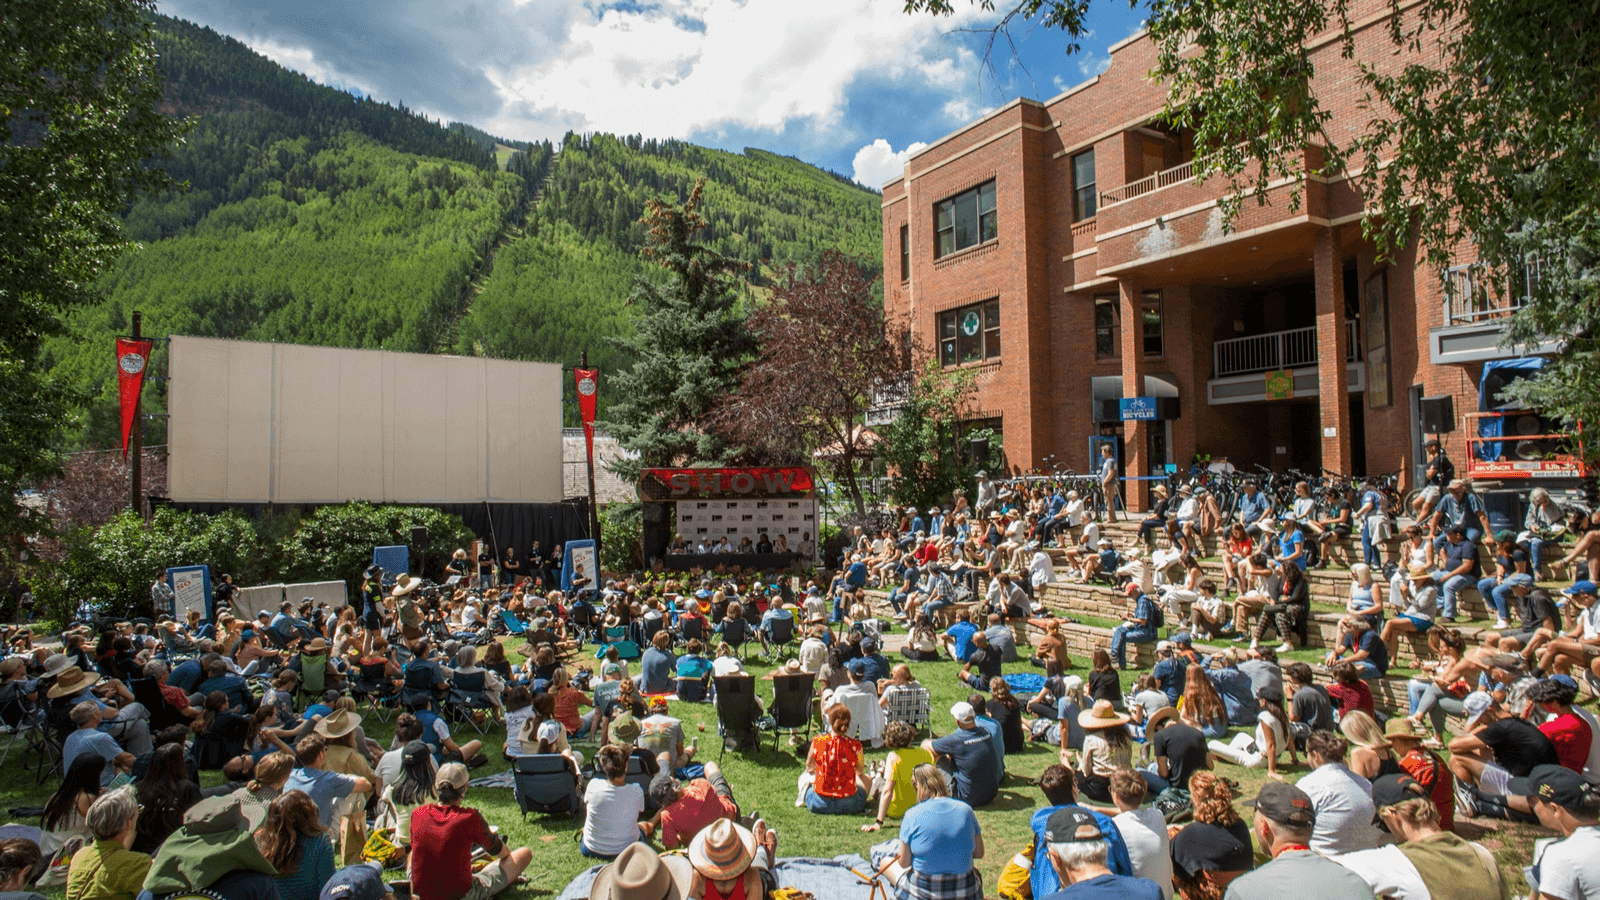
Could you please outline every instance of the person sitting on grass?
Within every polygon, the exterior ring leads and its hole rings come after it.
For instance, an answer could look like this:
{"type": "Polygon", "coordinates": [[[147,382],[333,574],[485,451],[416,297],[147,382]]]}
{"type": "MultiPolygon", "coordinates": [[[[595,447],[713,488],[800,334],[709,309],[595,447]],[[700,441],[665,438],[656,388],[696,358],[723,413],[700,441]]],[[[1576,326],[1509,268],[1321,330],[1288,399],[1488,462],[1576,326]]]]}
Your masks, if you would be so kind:
{"type": "Polygon", "coordinates": [[[1531,771],[1527,777],[1514,780],[1509,788],[1520,799],[1529,804],[1541,825],[1562,835],[1562,839],[1547,845],[1531,867],[1538,883],[1534,890],[1539,897],[1560,900],[1593,897],[1598,869],[1596,837],[1600,832],[1600,815],[1600,793],[1593,783],[1568,769],[1558,766],[1540,766],[1531,771]]]}
{"type": "Polygon", "coordinates": [[[1108,701],[1100,700],[1091,709],[1080,713],[1079,722],[1086,732],[1080,763],[1080,785],[1084,795],[1102,803],[1110,803],[1110,776],[1119,770],[1128,769],[1131,764],[1131,743],[1126,727],[1131,717],[1115,710],[1108,701]]]}
{"type": "Polygon", "coordinates": [[[1319,900],[1371,900],[1373,892],[1362,878],[1312,848],[1314,824],[1320,815],[1307,794],[1296,786],[1268,780],[1258,792],[1252,831],[1258,844],[1271,855],[1271,861],[1231,882],[1226,895],[1231,900],[1281,900],[1289,891],[1306,892],[1309,888],[1319,900]]]}
{"type": "Polygon", "coordinates": [[[1132,875],[1133,869],[1128,849],[1111,817],[1079,805],[1074,776],[1070,767],[1053,763],[1043,771],[1037,781],[1047,805],[1031,814],[1029,826],[1031,834],[1028,843],[1004,866],[997,886],[1000,897],[1043,900],[1056,894],[1063,887],[1060,875],[1041,853],[1048,853],[1048,845],[1043,836],[1047,823],[1054,813],[1066,809],[1087,811],[1099,826],[1107,851],[1107,866],[1118,875],[1132,875]]]}
{"type": "Polygon", "coordinates": [[[262,854],[278,872],[274,879],[281,900],[315,900],[335,870],[334,853],[328,830],[319,823],[317,806],[306,793],[296,790],[282,794],[270,804],[264,823],[253,833],[262,854]]]}
{"type": "Polygon", "coordinates": [[[1373,799],[1381,827],[1402,843],[1333,857],[1335,861],[1363,878],[1374,891],[1386,896],[1427,896],[1460,900],[1500,900],[1510,894],[1490,851],[1443,829],[1438,811],[1423,786],[1405,774],[1389,774],[1373,783],[1373,799]]]}
{"type": "Polygon", "coordinates": [[[1244,733],[1236,734],[1229,744],[1218,740],[1210,741],[1207,746],[1211,754],[1245,768],[1265,767],[1269,778],[1282,779],[1278,769],[1278,757],[1287,749],[1291,765],[1298,766],[1298,757],[1292,741],[1288,738],[1288,724],[1281,693],[1265,690],[1258,696],[1259,710],[1254,738],[1244,733]]]}
{"type": "Polygon", "coordinates": [[[1399,757],[1399,766],[1404,773],[1415,780],[1427,791],[1437,811],[1440,824],[1444,831],[1453,831],[1455,803],[1454,780],[1444,759],[1423,744],[1426,733],[1406,717],[1395,716],[1385,724],[1385,737],[1399,757]]]}
{"type": "Polygon", "coordinates": [[[866,773],[866,763],[860,741],[850,737],[851,716],[848,708],[842,705],[833,705],[826,711],[829,733],[813,738],[806,759],[805,772],[801,777],[801,795],[799,804],[814,813],[828,815],[852,815],[864,810],[870,785],[866,773]]]}
{"type": "Polygon", "coordinates": [[[925,763],[913,769],[912,778],[917,802],[907,810],[901,824],[898,854],[883,870],[887,881],[895,886],[895,896],[915,900],[983,900],[982,880],[973,863],[984,856],[984,844],[980,826],[971,807],[950,797],[948,784],[938,767],[925,763]]]}
{"type": "Polygon", "coordinates": [[[893,721],[884,730],[884,743],[889,752],[884,764],[882,784],[878,794],[878,811],[875,821],[861,826],[861,831],[871,833],[881,829],[887,818],[900,819],[917,799],[917,793],[912,781],[912,773],[918,766],[935,762],[932,755],[927,749],[911,746],[918,730],[907,721],[893,721]]]}
{"type": "Polygon", "coordinates": [[[934,756],[936,765],[950,775],[953,781],[952,796],[977,809],[992,802],[997,794],[1001,775],[995,740],[989,732],[978,726],[976,708],[969,702],[957,702],[950,711],[957,727],[954,731],[937,739],[923,741],[922,748],[934,756]]]}
{"type": "Polygon", "coordinates": [[[662,771],[651,780],[648,793],[658,811],[645,823],[647,836],[658,832],[663,848],[670,849],[690,845],[699,833],[720,819],[738,819],[739,808],[720,766],[714,761],[706,761],[703,777],[691,780],[686,784],[674,778],[670,772],[662,771]]]}
{"type": "Polygon", "coordinates": [[[977,632],[972,635],[973,648],[958,676],[958,681],[980,691],[987,691],[992,680],[1001,676],[1002,668],[1001,654],[992,648],[985,633],[977,632]]]}
{"type": "Polygon", "coordinates": [[[1148,786],[1143,778],[1134,770],[1124,770],[1113,774],[1111,781],[1111,795],[1115,805],[1115,814],[1112,820],[1128,849],[1135,877],[1147,879],[1161,888],[1163,898],[1170,895],[1173,875],[1169,839],[1165,820],[1159,809],[1142,807],[1148,793],[1148,786]]]}
{"type": "Polygon", "coordinates": [[[89,807],[85,822],[94,841],[74,854],[67,874],[66,897],[70,900],[131,900],[141,889],[151,865],[151,857],[130,850],[136,834],[139,809],[133,786],[125,786],[101,795],[89,807]]]}
{"type": "Polygon", "coordinates": [[[586,815],[580,839],[580,853],[586,857],[611,860],[630,845],[646,838],[648,829],[638,821],[646,807],[644,791],[639,785],[627,782],[628,752],[624,748],[609,743],[597,752],[595,761],[598,776],[590,780],[585,790],[586,815]]]}
{"type": "Polygon", "coordinates": [[[448,763],[438,769],[434,785],[437,802],[421,806],[412,812],[408,868],[414,900],[483,900],[501,892],[515,882],[531,862],[531,852],[525,846],[513,850],[490,829],[480,812],[462,805],[468,786],[468,769],[460,763],[448,763]],[[476,871],[472,867],[474,847],[480,847],[492,861],[476,871]]]}
{"type": "Polygon", "coordinates": [[[1114,873],[1109,866],[1109,855],[1104,831],[1091,811],[1069,808],[1056,811],[1048,819],[1043,834],[1050,862],[1065,888],[1051,897],[1060,899],[1116,897],[1122,900],[1162,900],[1164,894],[1157,884],[1146,879],[1114,873]]]}

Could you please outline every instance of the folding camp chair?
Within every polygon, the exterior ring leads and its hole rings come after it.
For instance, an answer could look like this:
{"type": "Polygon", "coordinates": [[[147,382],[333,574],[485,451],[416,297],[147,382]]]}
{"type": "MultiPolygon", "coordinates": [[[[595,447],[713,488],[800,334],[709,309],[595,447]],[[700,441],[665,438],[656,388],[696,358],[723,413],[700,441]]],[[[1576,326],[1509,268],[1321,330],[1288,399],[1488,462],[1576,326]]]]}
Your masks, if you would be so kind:
{"type": "Polygon", "coordinates": [[[720,626],[720,632],[717,636],[721,642],[728,644],[734,652],[736,658],[744,659],[743,648],[753,640],[754,629],[745,618],[725,618],[720,626]]]}
{"type": "Polygon", "coordinates": [[[704,641],[706,633],[706,620],[702,617],[697,617],[680,619],[679,628],[681,642],[686,644],[688,641],[696,639],[704,641]]]}
{"type": "Polygon", "coordinates": [[[189,720],[176,707],[169,704],[161,691],[159,682],[153,678],[138,678],[130,680],[128,684],[137,702],[143,705],[150,715],[149,722],[150,732],[154,734],[174,725],[189,725],[189,720]]]}
{"type": "Polygon", "coordinates": [[[767,647],[763,655],[767,658],[773,660],[783,660],[786,651],[796,648],[795,637],[795,623],[792,617],[784,619],[773,619],[768,634],[767,647]]]}
{"type": "Polygon", "coordinates": [[[393,682],[387,675],[386,663],[382,661],[369,663],[362,663],[351,686],[352,697],[359,702],[367,699],[372,714],[380,721],[387,722],[386,713],[393,713],[399,693],[393,682]]]}
{"type": "MultiPolygon", "coordinates": [[[[605,645],[616,647],[620,658],[626,660],[637,659],[642,655],[639,644],[628,638],[628,629],[622,626],[606,627],[604,635],[605,645]]],[[[596,658],[603,656],[605,647],[601,647],[597,653],[596,658]]]]}
{"type": "Polygon", "coordinates": [[[774,693],[771,724],[765,728],[773,734],[773,750],[777,749],[778,736],[783,733],[793,737],[803,733],[808,742],[811,736],[815,695],[815,675],[810,673],[795,674],[779,674],[774,676],[774,693]]]}
{"type": "Polygon", "coordinates": [[[646,771],[642,760],[637,755],[629,757],[625,779],[626,783],[637,784],[645,796],[647,813],[653,813],[660,807],[651,799],[649,787],[653,777],[646,771]]]}
{"type": "Polygon", "coordinates": [[[499,612],[500,619],[507,632],[512,635],[523,635],[527,630],[527,626],[510,611],[502,608],[499,612]]]}
{"type": "Polygon", "coordinates": [[[328,655],[324,653],[315,656],[302,654],[297,657],[300,663],[299,672],[299,686],[297,692],[297,700],[305,700],[311,703],[319,702],[327,686],[327,673],[328,655]]]}
{"type": "Polygon", "coordinates": [[[456,672],[450,680],[450,692],[446,707],[458,713],[457,718],[467,721],[480,735],[485,734],[491,718],[487,713],[495,708],[488,695],[486,685],[486,672],[481,671],[472,673],[456,672]],[[474,713],[486,713],[480,716],[474,713]]]}
{"type": "Polygon", "coordinates": [[[731,740],[736,752],[750,746],[759,749],[759,733],[756,726],[759,709],[753,678],[746,674],[717,677],[714,679],[718,720],[718,732],[721,737],[719,760],[731,740]]]}
{"type": "Polygon", "coordinates": [[[435,700],[434,679],[433,670],[430,666],[408,664],[405,668],[403,682],[400,693],[400,705],[413,710],[430,708],[435,700]]]}
{"type": "Polygon", "coordinates": [[[552,753],[517,756],[513,770],[515,797],[524,818],[531,811],[547,814],[564,813],[580,819],[584,814],[584,804],[579,790],[580,780],[566,756],[552,753]]]}

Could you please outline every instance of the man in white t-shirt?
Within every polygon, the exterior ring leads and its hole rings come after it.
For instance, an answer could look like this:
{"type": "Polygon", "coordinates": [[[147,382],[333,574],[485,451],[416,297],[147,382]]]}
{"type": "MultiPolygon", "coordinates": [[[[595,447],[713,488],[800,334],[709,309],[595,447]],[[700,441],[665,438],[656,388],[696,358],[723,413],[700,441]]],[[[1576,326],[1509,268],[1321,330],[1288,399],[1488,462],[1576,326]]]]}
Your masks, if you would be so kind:
{"type": "Polygon", "coordinates": [[[1121,769],[1110,775],[1110,792],[1118,812],[1112,819],[1126,846],[1133,868],[1133,876],[1150,880],[1160,887],[1165,900],[1171,900],[1173,893],[1173,874],[1168,835],[1164,818],[1155,808],[1141,808],[1148,789],[1146,780],[1133,769],[1121,769]]]}
{"type": "Polygon", "coordinates": [[[1600,897],[1600,789],[1576,773],[1562,766],[1546,764],[1534,767],[1526,778],[1511,778],[1507,790],[1509,795],[1525,797],[1542,825],[1563,834],[1563,839],[1544,845],[1542,854],[1536,845],[1532,866],[1525,870],[1529,884],[1534,887],[1533,897],[1543,900],[1593,900],[1600,897]]]}

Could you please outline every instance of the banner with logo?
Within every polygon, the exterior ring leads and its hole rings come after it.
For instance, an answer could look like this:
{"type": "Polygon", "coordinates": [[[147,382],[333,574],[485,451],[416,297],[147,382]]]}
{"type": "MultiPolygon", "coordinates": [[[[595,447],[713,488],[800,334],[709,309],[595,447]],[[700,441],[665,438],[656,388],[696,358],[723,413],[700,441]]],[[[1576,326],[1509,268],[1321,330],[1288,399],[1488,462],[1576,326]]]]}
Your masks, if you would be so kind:
{"type": "Polygon", "coordinates": [[[593,453],[594,423],[596,415],[598,376],[598,369],[592,368],[587,369],[575,368],[574,374],[581,418],[585,436],[588,462],[592,469],[593,463],[593,453]]]}
{"type": "Polygon", "coordinates": [[[136,417],[142,384],[154,342],[149,339],[117,338],[116,345],[121,421],[122,454],[127,456],[131,431],[136,417]]]}

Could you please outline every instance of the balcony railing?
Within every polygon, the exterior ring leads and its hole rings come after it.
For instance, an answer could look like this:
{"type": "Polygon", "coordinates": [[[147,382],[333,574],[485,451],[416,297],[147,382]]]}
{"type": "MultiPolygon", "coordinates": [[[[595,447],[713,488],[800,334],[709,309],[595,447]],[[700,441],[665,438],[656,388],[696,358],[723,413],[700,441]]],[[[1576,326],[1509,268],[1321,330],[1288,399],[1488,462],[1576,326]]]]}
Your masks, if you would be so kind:
{"type": "Polygon", "coordinates": [[[1153,174],[1101,194],[1100,199],[1100,207],[1126,201],[1153,191],[1189,180],[1194,176],[1194,166],[1198,160],[1190,160],[1179,165],[1153,174]]]}
{"type": "Polygon", "coordinates": [[[1507,317],[1523,306],[1539,277],[1540,261],[1539,257],[1529,257],[1519,277],[1513,275],[1497,290],[1492,281],[1493,273],[1480,262],[1447,269],[1444,275],[1444,323],[1446,327],[1477,324],[1490,320],[1507,317]]]}
{"type": "Polygon", "coordinates": [[[1071,228],[1071,236],[1075,238],[1088,235],[1092,235],[1096,233],[1096,219],[1090,218],[1072,225],[1071,228]]]}
{"type": "MultiPolygon", "coordinates": [[[[1318,360],[1317,343],[1317,329],[1313,326],[1214,342],[1214,377],[1218,378],[1284,369],[1293,369],[1315,366],[1318,360]]],[[[1346,319],[1347,343],[1346,362],[1355,362],[1360,359],[1358,322],[1346,319]]]]}

